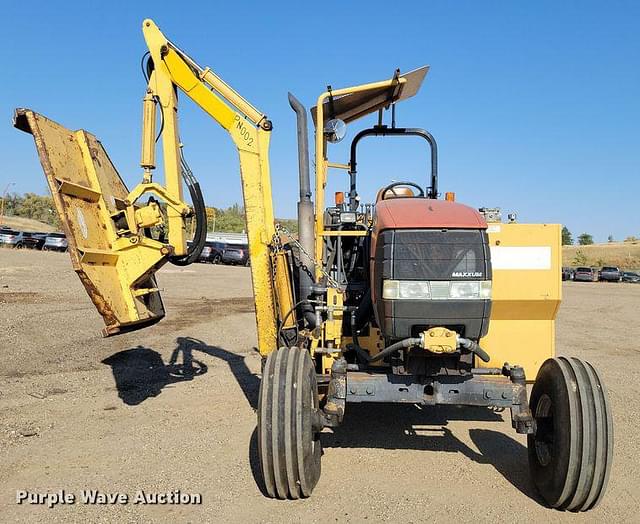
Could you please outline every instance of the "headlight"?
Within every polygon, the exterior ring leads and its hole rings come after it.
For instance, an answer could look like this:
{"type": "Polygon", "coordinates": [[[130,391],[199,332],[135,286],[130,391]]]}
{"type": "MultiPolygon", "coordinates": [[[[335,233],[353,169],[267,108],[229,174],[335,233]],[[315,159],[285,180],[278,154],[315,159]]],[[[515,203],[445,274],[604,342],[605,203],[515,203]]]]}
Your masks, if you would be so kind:
{"type": "Polygon", "coordinates": [[[395,280],[383,280],[383,290],[382,295],[383,299],[397,299],[399,294],[399,281],[395,280]]]}
{"type": "Polygon", "coordinates": [[[470,282],[460,282],[456,281],[450,283],[450,297],[453,298],[461,299],[480,298],[480,282],[476,281],[470,282]]]}
{"type": "Polygon", "coordinates": [[[403,299],[423,299],[430,298],[431,295],[428,282],[416,281],[399,281],[399,294],[398,298],[403,299]]]}
{"type": "Polygon", "coordinates": [[[398,299],[409,300],[413,299],[452,300],[479,300],[491,298],[491,281],[415,281],[393,280],[384,280],[382,298],[385,299],[398,299]]]}
{"type": "Polygon", "coordinates": [[[357,219],[357,216],[355,212],[341,212],[340,215],[340,222],[343,224],[352,223],[356,223],[357,219]]]}
{"type": "Polygon", "coordinates": [[[409,281],[385,280],[383,283],[383,298],[388,299],[429,299],[431,295],[428,282],[420,281],[409,281]]]}

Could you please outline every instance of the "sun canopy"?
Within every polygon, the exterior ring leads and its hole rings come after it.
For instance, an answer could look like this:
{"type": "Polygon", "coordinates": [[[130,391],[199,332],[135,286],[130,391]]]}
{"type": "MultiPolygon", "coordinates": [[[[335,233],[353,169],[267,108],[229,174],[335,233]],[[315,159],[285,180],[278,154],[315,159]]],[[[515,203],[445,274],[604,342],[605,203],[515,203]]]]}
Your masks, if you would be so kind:
{"type": "MultiPolygon", "coordinates": [[[[365,91],[333,97],[333,114],[331,114],[331,107],[329,99],[324,103],[323,108],[324,121],[334,118],[340,119],[347,123],[358,119],[398,101],[410,98],[418,92],[430,66],[424,66],[397,77],[406,79],[406,83],[397,83],[391,86],[377,88],[365,91]]],[[[311,109],[312,117],[316,125],[316,106],[311,109]]]]}

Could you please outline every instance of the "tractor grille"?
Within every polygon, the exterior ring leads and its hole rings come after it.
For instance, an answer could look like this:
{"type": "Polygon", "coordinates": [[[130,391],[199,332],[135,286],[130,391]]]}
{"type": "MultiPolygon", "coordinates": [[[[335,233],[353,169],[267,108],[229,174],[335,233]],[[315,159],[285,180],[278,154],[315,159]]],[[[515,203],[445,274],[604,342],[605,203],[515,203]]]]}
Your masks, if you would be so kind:
{"type": "Polygon", "coordinates": [[[413,336],[416,330],[436,326],[450,327],[466,337],[477,339],[487,334],[491,303],[489,299],[462,300],[454,298],[440,300],[426,299],[384,299],[382,293],[383,281],[388,280],[429,282],[448,281],[491,281],[490,253],[486,231],[477,229],[415,229],[411,230],[386,230],[381,232],[377,240],[373,266],[372,283],[375,288],[377,321],[384,335],[393,339],[413,336]]]}
{"type": "Polygon", "coordinates": [[[383,245],[383,278],[415,280],[491,280],[486,234],[480,230],[389,230],[382,233],[383,245]]]}

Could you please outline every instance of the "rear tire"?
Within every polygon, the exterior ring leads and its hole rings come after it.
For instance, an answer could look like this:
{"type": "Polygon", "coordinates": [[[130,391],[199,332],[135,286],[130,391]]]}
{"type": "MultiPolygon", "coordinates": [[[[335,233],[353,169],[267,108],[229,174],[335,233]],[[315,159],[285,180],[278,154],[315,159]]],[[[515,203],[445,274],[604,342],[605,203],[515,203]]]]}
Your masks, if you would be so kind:
{"type": "Polygon", "coordinates": [[[221,259],[220,255],[216,255],[213,257],[212,264],[216,265],[221,263],[221,259]]]}
{"type": "Polygon", "coordinates": [[[258,411],[258,446],[262,473],[267,494],[272,498],[287,499],[298,499],[310,496],[320,476],[321,468],[321,444],[319,438],[319,403],[315,371],[312,360],[307,350],[299,348],[288,348],[284,347],[269,354],[265,364],[260,387],[258,411]]]}
{"type": "Polygon", "coordinates": [[[605,493],[612,462],[613,440],[612,416],[605,387],[595,369],[587,362],[574,358],[559,357],[545,361],[539,371],[531,392],[530,407],[537,424],[536,434],[528,436],[529,467],[534,485],[547,504],[553,508],[577,512],[590,510],[599,503],[605,493]]]}

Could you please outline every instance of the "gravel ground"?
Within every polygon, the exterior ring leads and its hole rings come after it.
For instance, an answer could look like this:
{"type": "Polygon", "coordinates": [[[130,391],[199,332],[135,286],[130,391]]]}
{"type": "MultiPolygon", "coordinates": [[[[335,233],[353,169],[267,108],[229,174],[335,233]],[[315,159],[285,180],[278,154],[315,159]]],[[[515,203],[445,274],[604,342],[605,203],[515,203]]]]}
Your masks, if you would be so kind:
{"type": "Polygon", "coordinates": [[[559,353],[587,358],[599,369],[609,389],[616,427],[614,463],[608,494],[598,509],[586,514],[557,513],[542,506],[529,481],[526,458],[526,439],[511,430],[508,414],[488,410],[361,405],[349,406],[343,427],[323,433],[323,475],[311,499],[297,501],[275,501],[264,497],[260,491],[255,436],[255,412],[260,372],[248,268],[200,265],[185,268],[167,267],[159,275],[169,316],[164,321],[143,331],[106,339],[99,336],[102,323],[77,279],[65,254],[0,250],[0,521],[174,522],[179,521],[273,522],[290,521],[475,521],[638,521],[640,456],[637,452],[640,369],[639,285],[566,283],[557,329],[559,353]],[[149,493],[175,491],[201,494],[201,505],[105,504],[17,505],[15,491],[52,492],[62,489],[79,497],[82,489],[128,494],[131,500],[139,489],[149,493]],[[192,358],[197,373],[184,375],[181,363],[192,358]]]}

